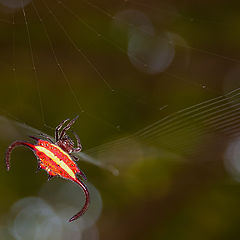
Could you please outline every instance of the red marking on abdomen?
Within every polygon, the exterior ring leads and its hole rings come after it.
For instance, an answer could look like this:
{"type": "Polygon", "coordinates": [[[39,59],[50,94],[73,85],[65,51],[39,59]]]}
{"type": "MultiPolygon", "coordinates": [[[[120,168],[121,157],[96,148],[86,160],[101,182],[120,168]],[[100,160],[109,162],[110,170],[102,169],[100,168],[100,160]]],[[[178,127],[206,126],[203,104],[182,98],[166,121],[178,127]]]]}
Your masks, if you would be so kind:
{"type": "Polygon", "coordinates": [[[39,140],[38,143],[38,145],[43,147],[47,149],[52,152],[55,156],[57,156],[59,160],[63,161],[75,174],[80,173],[80,171],[77,165],[76,164],[67,153],[63,154],[58,148],[59,147],[54,144],[47,142],[49,141],[39,140]]]}
{"type": "Polygon", "coordinates": [[[72,178],[65,170],[60,167],[62,166],[57,165],[54,161],[43,153],[43,152],[36,150],[36,155],[39,157],[40,161],[40,165],[42,169],[46,170],[49,174],[53,176],[58,175],[59,175],[65,178],[72,179],[72,178]]]}

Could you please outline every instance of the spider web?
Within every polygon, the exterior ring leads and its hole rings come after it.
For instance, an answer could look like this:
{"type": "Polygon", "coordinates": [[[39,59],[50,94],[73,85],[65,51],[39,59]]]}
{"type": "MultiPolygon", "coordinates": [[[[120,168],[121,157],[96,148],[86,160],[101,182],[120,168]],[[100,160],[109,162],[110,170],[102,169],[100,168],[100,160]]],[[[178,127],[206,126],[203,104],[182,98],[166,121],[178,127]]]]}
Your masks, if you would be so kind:
{"type": "MultiPolygon", "coordinates": [[[[53,61],[53,66],[60,74],[63,81],[67,86],[68,91],[72,97],[73,101],[71,102],[85,118],[92,118],[99,124],[106,125],[114,131],[120,128],[124,131],[124,127],[99,116],[102,114],[93,114],[83,105],[81,97],[73,90],[74,86],[67,72],[67,67],[63,64],[64,60],[57,55],[55,39],[51,36],[51,31],[50,24],[53,23],[53,27],[58,29],[59,34],[67,41],[63,43],[70,45],[72,49],[72,60],[76,57],[78,61],[83,61],[90,71],[107,88],[106,91],[110,95],[110,99],[115,103],[122,100],[121,97],[126,98],[130,98],[134,107],[138,104],[141,108],[144,104],[146,108],[153,110],[164,110],[169,106],[169,100],[162,101],[159,105],[151,105],[146,99],[137,99],[133,94],[121,96],[122,92],[116,86],[111,86],[117,82],[110,83],[111,79],[104,76],[100,69],[102,66],[95,63],[77,41],[70,33],[65,23],[60,21],[59,15],[63,13],[78,27],[84,27],[84,33],[87,31],[92,40],[97,37],[98,42],[103,42],[108,48],[110,45],[125,56],[132,58],[144,65],[151,70],[152,66],[139,57],[128,51],[118,43],[116,39],[112,40],[109,36],[101,32],[107,29],[100,30],[81,16],[81,13],[76,13],[73,9],[72,2],[67,5],[61,1],[54,1],[51,5],[43,0],[29,3],[26,7],[28,12],[23,8],[23,4],[19,6],[17,14],[20,22],[16,23],[15,14],[12,14],[12,20],[3,20],[3,22],[12,23],[13,28],[12,61],[12,70],[16,84],[20,84],[16,79],[16,70],[22,67],[16,67],[16,39],[16,25],[20,25],[22,34],[26,36],[20,40],[26,41],[25,49],[28,49],[30,64],[26,65],[32,67],[34,81],[36,85],[36,89],[33,94],[38,96],[36,109],[41,112],[42,124],[49,125],[45,118],[48,106],[54,99],[47,101],[44,99],[44,95],[42,89],[49,89],[48,80],[43,81],[42,72],[39,51],[34,45],[34,36],[36,32],[32,28],[36,28],[40,36],[45,37],[46,44],[49,50],[49,56],[53,61]]],[[[134,26],[134,23],[130,23],[118,16],[114,16],[111,12],[93,2],[87,1],[83,1],[83,6],[87,7],[96,12],[106,19],[119,22],[130,32],[129,28],[133,28],[133,31],[148,37],[153,38],[151,31],[141,26],[134,26]]],[[[218,95],[222,93],[215,88],[210,86],[205,83],[199,83],[181,76],[170,69],[162,72],[163,78],[172,79],[181,85],[187,88],[193,85],[201,96],[201,88],[210,95],[213,96],[212,92],[218,95]]],[[[189,46],[175,39],[174,45],[189,51],[202,53],[203,57],[209,56],[218,61],[221,59],[228,63],[234,62],[238,63],[237,59],[198,48],[189,46]]],[[[173,14],[175,18],[181,18],[185,21],[193,22],[196,24],[202,20],[189,18],[183,16],[166,7],[159,8],[159,12],[165,12],[165,17],[173,14]]],[[[138,6],[147,7],[153,13],[153,8],[148,4],[131,1],[124,4],[121,1],[116,9],[120,12],[122,8],[138,6]]],[[[160,36],[160,39],[171,43],[167,36],[160,36]]],[[[57,94],[52,87],[51,89],[52,93],[57,94]]],[[[56,97],[59,103],[62,98],[56,97]]],[[[54,83],[56,88],[60,86],[54,83]]],[[[199,98],[194,100],[199,102],[199,98]]],[[[159,111],[154,113],[159,115],[159,111]]],[[[152,75],[146,77],[152,78],[152,75]]]]}
{"type": "MultiPolygon", "coordinates": [[[[158,86],[166,89],[170,86],[165,82],[169,81],[182,91],[193,92],[197,97],[190,95],[190,104],[198,103],[212,97],[221,96],[223,91],[216,86],[211,86],[211,82],[201,77],[201,83],[191,78],[191,73],[185,76],[191,63],[194,67],[195,56],[218,62],[219,66],[223,64],[233,65],[239,63],[238,59],[189,45],[187,41],[172,32],[165,30],[166,26],[154,26],[146,16],[153,14],[153,21],[158,17],[158,13],[162,14],[161,19],[154,24],[162,24],[163,19],[179,21],[183,24],[190,24],[197,26],[203,22],[207,22],[215,26],[225,25],[215,20],[205,20],[208,18],[192,18],[180,13],[172,6],[161,3],[156,7],[143,2],[129,1],[125,3],[120,1],[115,7],[110,4],[101,4],[89,1],[83,1],[79,12],[73,9],[78,9],[72,1],[67,4],[63,1],[54,1],[50,3],[43,0],[32,2],[18,2],[15,10],[7,16],[10,20],[2,19],[3,25],[12,26],[12,44],[9,44],[11,50],[13,81],[16,85],[16,100],[17,104],[24,102],[24,106],[19,106],[25,116],[25,98],[22,102],[20,82],[17,78],[21,75],[22,66],[17,61],[16,56],[22,56],[15,51],[20,48],[16,43],[23,41],[26,54],[25,60],[31,63],[26,64],[29,76],[33,78],[33,82],[28,84],[34,89],[32,94],[35,102],[33,112],[39,116],[40,124],[49,127],[49,122],[46,116],[56,113],[60,108],[61,113],[70,106],[81,115],[81,124],[87,122],[102,128],[106,135],[106,139],[116,138],[120,135],[124,135],[132,133],[150,122],[163,118],[170,113],[179,110],[177,103],[166,95],[156,100],[157,94],[164,92],[159,92],[148,101],[149,93],[144,92],[140,89],[138,93],[126,93],[136,87],[136,82],[131,83],[125,82],[121,84],[112,80],[113,76],[108,77],[108,72],[101,69],[105,68],[104,64],[98,64],[96,60],[99,56],[94,56],[85,41],[99,42],[99,48],[103,46],[107,49],[117,51],[120,57],[127,57],[140,72],[131,73],[135,78],[139,76],[145,80],[155,82],[149,84],[151,88],[158,86]],[[156,39],[174,48],[175,58],[179,57],[184,62],[185,68],[177,61],[170,62],[167,67],[161,66],[155,66],[144,52],[134,52],[139,49],[130,49],[130,39],[141,38],[146,42],[148,52],[152,50],[148,45],[149,43],[154,45],[156,39]],[[132,115],[132,123],[126,118],[127,123],[120,123],[117,119],[109,120],[107,111],[104,118],[103,111],[98,111],[93,105],[90,98],[94,96],[98,101],[103,95],[113,103],[109,110],[115,109],[116,115],[127,105],[127,113],[135,109],[143,108],[143,112],[139,111],[132,115]],[[93,77],[97,80],[87,86],[89,96],[82,97],[84,90],[83,83],[91,80],[83,80],[75,86],[76,76],[82,76],[77,71],[73,77],[68,62],[78,62],[82,70],[88,68],[87,76],[93,77]],[[108,23],[107,29],[92,23],[90,18],[83,13],[87,8],[94,17],[99,17],[103,23],[108,23]],[[62,86],[55,80],[50,80],[50,70],[44,71],[48,66],[44,66],[44,61],[51,61],[49,69],[61,79],[62,86]],[[115,38],[110,32],[127,35],[129,40],[128,50],[123,42],[115,38]],[[71,29],[69,23],[74,25],[74,29],[79,29],[87,35],[86,40],[81,40],[71,29]],[[38,43],[35,35],[39,36],[49,52],[47,56],[40,56],[42,45],[38,43]],[[59,47],[55,37],[52,33],[54,28],[59,39],[64,39],[61,43],[63,47],[59,47]],[[151,117],[139,121],[140,115],[145,112],[151,117]],[[61,96],[63,87],[67,88],[65,99],[61,96]],[[101,95],[97,96],[94,91],[96,85],[101,95]],[[47,94],[51,94],[55,99],[46,99],[47,94]],[[141,14],[142,8],[146,8],[146,15],[141,14]],[[160,84],[155,81],[160,76],[160,84]],[[61,48],[64,53],[60,56],[61,48]],[[192,59],[189,64],[190,54],[192,59]],[[124,92],[120,89],[125,87],[124,92]],[[80,88],[78,92],[75,87],[80,88]],[[20,38],[19,42],[15,38],[20,38]],[[150,101],[160,101],[154,103],[150,101]],[[60,105],[64,105],[61,110],[60,105]],[[70,54],[65,53],[69,50],[70,54]],[[59,108],[55,107],[58,103],[59,108]],[[180,49],[184,51],[179,53],[180,49]]],[[[190,106],[188,97],[185,104],[184,100],[181,104],[190,106]]],[[[181,96],[178,92],[179,96],[174,97],[178,101],[181,96]]],[[[135,41],[136,45],[141,43],[135,41]]],[[[159,46],[153,50],[157,51],[159,46]]],[[[76,69],[78,65],[72,67],[76,69]]],[[[9,107],[5,104],[4,108],[9,107]]],[[[24,116],[22,122],[25,122],[24,116]]]]}
{"type": "Polygon", "coordinates": [[[219,157],[218,150],[223,154],[229,143],[239,136],[239,54],[235,31],[224,11],[224,4],[219,4],[216,14],[203,9],[203,5],[199,4],[199,10],[190,3],[181,6],[175,3],[152,1],[96,1],[92,0],[70,1],[55,1],[38,0],[34,1],[12,1],[14,8],[3,8],[0,25],[4,34],[1,43],[3,53],[0,59],[3,79],[1,101],[2,115],[1,120],[1,141],[5,143],[3,152],[10,140],[21,139],[30,134],[43,132],[52,135],[55,126],[63,119],[80,115],[78,122],[74,127],[80,136],[85,150],[79,155],[82,160],[107,169],[117,175],[133,164],[151,159],[155,159],[164,165],[168,161],[189,163],[217,161],[219,157]],[[232,34],[232,38],[226,38],[232,34]]]}

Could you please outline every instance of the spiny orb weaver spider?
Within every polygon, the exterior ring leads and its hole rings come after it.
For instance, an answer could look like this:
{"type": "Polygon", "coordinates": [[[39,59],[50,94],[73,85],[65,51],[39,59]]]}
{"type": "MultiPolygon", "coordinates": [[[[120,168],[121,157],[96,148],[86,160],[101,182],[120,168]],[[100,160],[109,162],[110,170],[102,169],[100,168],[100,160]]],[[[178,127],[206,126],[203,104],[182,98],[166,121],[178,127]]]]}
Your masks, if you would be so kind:
{"type": "Polygon", "coordinates": [[[37,141],[38,142],[34,145],[28,142],[20,141],[16,141],[11,144],[8,148],[5,155],[5,159],[7,170],[11,169],[10,168],[10,155],[13,149],[18,146],[24,146],[30,148],[35,154],[38,160],[38,169],[42,169],[46,170],[49,175],[49,179],[55,176],[59,176],[66,179],[70,180],[78,184],[84,190],[86,200],[84,205],[80,211],[71,218],[70,217],[69,223],[77,219],[86,212],[88,207],[90,198],[88,188],[75,176],[78,174],[85,180],[87,180],[83,172],[81,171],[73,160],[73,159],[77,162],[78,158],[70,154],[76,152],[80,152],[82,148],[79,137],[74,131],[73,133],[76,138],[78,147],[74,148],[74,143],[71,139],[66,133],[71,127],[79,116],[73,119],[63,128],[60,133],[60,130],[66,122],[71,119],[67,119],[63,121],[56,127],[55,132],[55,144],[48,136],[44,137],[48,140],[43,140],[32,136],[28,136],[37,141]]]}

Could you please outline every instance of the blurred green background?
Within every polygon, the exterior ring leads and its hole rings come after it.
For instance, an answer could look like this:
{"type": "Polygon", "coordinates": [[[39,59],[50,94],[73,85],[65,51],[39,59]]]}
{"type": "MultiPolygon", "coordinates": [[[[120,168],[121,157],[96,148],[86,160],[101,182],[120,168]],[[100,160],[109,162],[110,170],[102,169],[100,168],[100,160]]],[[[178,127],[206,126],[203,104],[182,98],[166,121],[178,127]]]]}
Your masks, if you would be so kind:
{"type": "MultiPolygon", "coordinates": [[[[32,153],[24,149],[17,149],[12,155],[12,170],[7,174],[3,160],[5,149],[14,140],[28,139],[29,126],[52,136],[56,125],[64,119],[80,116],[74,127],[81,139],[84,153],[107,165],[115,166],[119,171],[119,175],[115,176],[108,170],[83,161],[78,162],[79,167],[86,173],[89,182],[99,191],[102,198],[103,206],[101,215],[95,224],[97,235],[75,235],[76,239],[184,239],[238,239],[240,214],[239,205],[240,195],[238,149],[239,119],[238,92],[234,97],[234,101],[228,96],[218,103],[218,97],[224,96],[240,86],[239,76],[240,72],[240,1],[142,1],[103,0],[58,1],[36,0],[32,1],[0,0],[0,27],[1,31],[0,44],[0,69],[1,83],[0,106],[1,116],[5,119],[1,125],[0,149],[2,158],[0,172],[0,229],[5,229],[1,239],[39,239],[30,236],[22,238],[12,233],[8,236],[6,232],[16,226],[9,219],[10,208],[16,201],[31,196],[37,196],[48,178],[45,172],[35,173],[37,163],[32,153]],[[217,101],[203,109],[197,105],[212,98],[217,101]],[[26,128],[12,124],[10,119],[26,124],[26,128]],[[195,113],[186,109],[194,105],[195,113]],[[188,111],[186,115],[180,116],[182,110],[188,111]],[[146,130],[140,131],[148,126],[151,131],[146,130]]],[[[67,237],[62,234],[60,239],[75,239],[67,237]]],[[[50,237],[41,239],[55,239],[50,237]]]]}

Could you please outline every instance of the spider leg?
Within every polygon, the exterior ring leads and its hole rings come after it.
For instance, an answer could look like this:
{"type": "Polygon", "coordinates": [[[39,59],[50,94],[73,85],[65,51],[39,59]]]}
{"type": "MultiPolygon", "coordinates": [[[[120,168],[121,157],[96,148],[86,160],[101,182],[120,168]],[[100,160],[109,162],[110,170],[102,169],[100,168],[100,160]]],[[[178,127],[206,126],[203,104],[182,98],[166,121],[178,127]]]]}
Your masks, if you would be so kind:
{"type": "MultiPolygon", "coordinates": [[[[51,138],[46,135],[42,133],[39,133],[39,135],[47,139],[49,142],[54,143],[54,142],[51,138]]],[[[35,137],[31,136],[29,136],[29,137],[34,139],[38,141],[39,139],[35,137]]]]}
{"type": "Polygon", "coordinates": [[[34,151],[34,145],[31,144],[31,143],[20,141],[16,141],[14,142],[8,147],[6,152],[5,155],[5,161],[7,170],[11,169],[10,168],[10,155],[12,151],[15,147],[22,146],[28,147],[29,148],[34,151]]]}
{"type": "Polygon", "coordinates": [[[80,139],[78,135],[76,135],[78,134],[73,131],[73,133],[77,141],[77,148],[74,148],[73,151],[76,152],[80,152],[82,149],[82,147],[80,139]]]}
{"type": "Polygon", "coordinates": [[[40,140],[36,137],[34,136],[28,136],[31,138],[37,141],[40,140]]]}
{"type": "Polygon", "coordinates": [[[64,124],[65,123],[69,120],[71,119],[66,119],[64,120],[56,127],[55,132],[55,141],[57,142],[59,139],[59,131],[62,127],[64,124]]]}
{"type": "MultiPolygon", "coordinates": [[[[83,179],[87,181],[87,178],[83,171],[82,172],[79,168],[80,171],[79,174],[83,179]]],[[[72,159],[73,157],[75,161],[78,161],[80,159],[75,156],[71,155],[72,159]]]]}
{"type": "Polygon", "coordinates": [[[37,170],[36,168],[36,173],[37,173],[42,169],[39,163],[38,162],[37,170]]]}
{"type": "Polygon", "coordinates": [[[48,181],[52,179],[54,176],[52,175],[48,175],[48,181]]]}
{"type": "Polygon", "coordinates": [[[81,169],[79,175],[85,180],[87,181],[87,178],[85,174],[84,173],[83,171],[82,173],[81,169]]]}
{"type": "Polygon", "coordinates": [[[72,158],[74,158],[74,161],[79,161],[79,158],[75,156],[71,155],[72,158]]]}
{"type": "Polygon", "coordinates": [[[58,140],[62,139],[62,138],[65,134],[67,130],[69,130],[71,126],[72,126],[79,116],[76,116],[75,118],[70,121],[67,125],[67,126],[64,127],[62,131],[58,140]]]}

